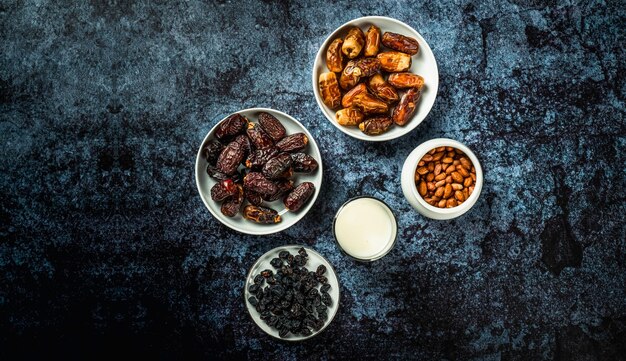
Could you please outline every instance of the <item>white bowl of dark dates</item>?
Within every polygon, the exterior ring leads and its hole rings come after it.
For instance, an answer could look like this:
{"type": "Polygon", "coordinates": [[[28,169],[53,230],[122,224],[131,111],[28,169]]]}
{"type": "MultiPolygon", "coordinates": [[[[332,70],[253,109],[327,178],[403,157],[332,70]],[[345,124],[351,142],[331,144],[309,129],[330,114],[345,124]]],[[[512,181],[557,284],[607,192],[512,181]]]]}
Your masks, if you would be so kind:
{"type": "Polygon", "coordinates": [[[279,232],[298,222],[310,209],[318,196],[322,181],[322,164],[319,149],[311,135],[302,124],[287,114],[268,108],[252,108],[239,111],[224,118],[209,131],[198,151],[195,171],[197,188],[204,203],[213,216],[229,228],[246,234],[263,235],[279,232]]]}
{"type": "Polygon", "coordinates": [[[316,56],[312,73],[313,88],[318,105],[328,120],[341,131],[355,138],[370,141],[385,141],[401,137],[416,128],[427,116],[434,104],[437,93],[439,78],[437,64],[432,51],[421,35],[407,24],[388,17],[368,16],[349,21],[337,29],[325,40],[316,56]]]}

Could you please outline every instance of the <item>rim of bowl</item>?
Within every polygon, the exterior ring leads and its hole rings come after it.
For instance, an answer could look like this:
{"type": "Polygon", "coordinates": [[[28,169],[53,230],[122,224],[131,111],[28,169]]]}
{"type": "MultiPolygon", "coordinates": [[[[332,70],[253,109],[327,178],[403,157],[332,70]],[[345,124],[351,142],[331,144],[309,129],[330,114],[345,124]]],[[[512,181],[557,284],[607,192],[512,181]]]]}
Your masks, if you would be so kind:
{"type": "Polygon", "coordinates": [[[197,190],[206,208],[208,209],[212,216],[225,226],[233,230],[244,234],[255,235],[268,235],[280,232],[298,223],[309,211],[317,200],[323,184],[323,167],[321,153],[318,145],[309,130],[301,123],[293,117],[281,111],[271,108],[255,107],[243,109],[230,113],[216,123],[208,132],[201,143],[196,156],[195,169],[194,169],[196,185],[197,190]],[[258,231],[252,230],[244,230],[240,228],[233,228],[222,220],[221,216],[217,214],[210,208],[205,199],[200,188],[200,184],[198,167],[200,162],[202,149],[204,145],[209,139],[219,124],[229,116],[235,113],[242,113],[244,112],[274,112],[286,117],[300,126],[305,132],[309,138],[309,143],[313,144],[320,154],[320,158],[318,162],[318,172],[320,172],[320,184],[312,198],[306,211],[298,215],[299,218],[292,224],[284,224],[277,228],[271,231],[263,230],[258,231]]]}
{"type": "Polygon", "coordinates": [[[356,18],[344,23],[338,27],[331,33],[327,37],[321,45],[313,61],[312,78],[312,85],[315,98],[319,108],[322,113],[331,124],[348,136],[361,140],[375,142],[383,142],[399,138],[409,133],[419,126],[430,114],[430,110],[435,106],[439,85],[439,75],[437,62],[433,52],[430,46],[419,32],[409,25],[399,20],[390,17],[382,16],[365,16],[356,18]],[[434,68],[436,72],[437,86],[434,90],[435,96],[429,111],[421,121],[417,122],[412,122],[411,126],[404,126],[404,131],[397,135],[391,137],[387,134],[383,134],[376,136],[370,136],[358,133],[354,134],[349,132],[342,126],[337,123],[335,119],[329,118],[324,109],[325,105],[321,100],[317,83],[316,75],[315,71],[318,57],[323,60],[323,50],[327,48],[330,41],[336,37],[336,34],[346,27],[357,21],[363,20],[380,20],[389,21],[408,28],[417,34],[418,38],[425,44],[425,46],[433,56],[434,62],[434,68]]]}
{"type": "Polygon", "coordinates": [[[433,212],[448,215],[458,213],[458,217],[471,209],[478,199],[482,190],[484,179],[481,164],[476,156],[469,147],[458,141],[447,138],[435,138],[420,144],[416,149],[423,148],[417,154],[416,160],[411,167],[411,175],[413,179],[419,161],[424,155],[434,148],[445,146],[457,148],[464,152],[470,159],[476,170],[476,180],[475,189],[467,200],[460,205],[450,208],[439,208],[428,204],[418,192],[414,179],[412,182],[412,193],[417,199],[421,206],[433,212]]]}
{"type": "Polygon", "coordinates": [[[387,255],[395,246],[397,241],[399,228],[398,229],[398,225],[397,218],[392,209],[388,204],[381,199],[373,196],[365,195],[360,196],[352,197],[342,204],[337,211],[333,219],[332,229],[335,242],[340,251],[345,255],[354,260],[364,263],[370,263],[380,259],[387,255]],[[346,251],[343,248],[337,239],[335,227],[338,216],[345,207],[348,204],[360,198],[368,198],[376,200],[382,203],[388,209],[391,214],[395,224],[396,231],[391,245],[388,250],[383,253],[372,258],[367,259],[363,259],[355,257],[351,255],[346,251]]]}
{"type": "Polygon", "coordinates": [[[308,340],[322,333],[332,322],[339,311],[340,307],[341,291],[339,278],[332,264],[323,256],[318,252],[308,246],[293,244],[289,244],[273,248],[266,252],[258,258],[256,262],[250,267],[245,279],[243,292],[244,306],[252,319],[252,320],[257,327],[266,334],[277,340],[289,342],[296,342],[308,340]],[[246,296],[247,286],[253,269],[258,265],[260,260],[270,253],[289,247],[300,248],[300,247],[305,248],[306,252],[311,252],[315,254],[325,261],[330,267],[337,281],[337,289],[338,295],[337,304],[337,308],[333,315],[331,316],[320,330],[314,332],[310,335],[299,339],[287,339],[278,337],[267,332],[257,324],[248,306],[248,302],[246,296]]]}

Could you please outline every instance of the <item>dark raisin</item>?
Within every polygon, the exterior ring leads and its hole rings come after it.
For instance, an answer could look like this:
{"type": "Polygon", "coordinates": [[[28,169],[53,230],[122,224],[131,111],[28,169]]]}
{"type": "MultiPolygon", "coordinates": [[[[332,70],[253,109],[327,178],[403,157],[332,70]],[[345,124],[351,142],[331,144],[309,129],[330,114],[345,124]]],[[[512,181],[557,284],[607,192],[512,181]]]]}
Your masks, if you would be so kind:
{"type": "Polygon", "coordinates": [[[277,282],[277,281],[274,276],[269,276],[271,277],[267,278],[266,282],[271,285],[275,285],[277,282]]]}
{"type": "Polygon", "coordinates": [[[263,281],[264,283],[265,278],[261,275],[260,274],[256,276],[255,275],[254,282],[255,284],[262,285],[263,281]]]}
{"type": "Polygon", "coordinates": [[[322,313],[318,313],[318,318],[321,320],[326,321],[328,319],[328,315],[327,312],[320,312],[322,313]]]}
{"type": "Polygon", "coordinates": [[[312,301],[313,306],[317,307],[318,306],[320,305],[321,301],[321,297],[319,294],[315,296],[312,301]]]}
{"type": "Polygon", "coordinates": [[[312,299],[313,299],[319,294],[316,288],[311,288],[307,293],[307,298],[312,299]]]}
{"type": "Polygon", "coordinates": [[[326,267],[323,265],[319,265],[316,270],[316,274],[320,276],[323,275],[326,271],[326,267]]]}
{"type": "Polygon", "coordinates": [[[324,276],[317,276],[316,278],[319,282],[323,284],[327,284],[328,283],[328,279],[324,276]]]}
{"type": "Polygon", "coordinates": [[[312,333],[309,328],[305,327],[301,329],[300,333],[304,336],[310,336],[312,333]]]}
{"type": "Polygon", "coordinates": [[[289,255],[289,253],[290,252],[282,250],[284,251],[279,252],[279,258],[284,259],[286,259],[289,255]]]}
{"type": "Polygon", "coordinates": [[[326,305],[327,306],[331,306],[332,302],[332,300],[331,296],[327,293],[322,293],[321,299],[322,303],[326,305]]]}
{"type": "Polygon", "coordinates": [[[272,267],[276,268],[277,269],[281,268],[283,264],[283,261],[279,258],[273,258],[270,263],[272,267]]]}
{"type": "Polygon", "coordinates": [[[298,251],[298,253],[301,257],[306,258],[308,257],[308,255],[306,251],[302,246],[298,251]]]}
{"type": "Polygon", "coordinates": [[[324,293],[328,293],[331,287],[329,284],[323,284],[320,289],[320,292],[324,293]]]}
{"type": "Polygon", "coordinates": [[[257,293],[259,291],[260,287],[258,284],[253,284],[249,286],[249,292],[253,294],[257,293]]]}
{"type": "Polygon", "coordinates": [[[267,279],[268,278],[273,275],[273,271],[272,271],[268,269],[265,270],[260,273],[263,277],[267,279]]]}
{"type": "Polygon", "coordinates": [[[279,334],[280,337],[286,337],[288,335],[289,331],[286,327],[284,327],[280,329],[279,334]]]}
{"type": "Polygon", "coordinates": [[[253,307],[257,305],[258,303],[258,301],[256,297],[252,296],[248,298],[248,301],[253,307]]]}
{"type": "Polygon", "coordinates": [[[294,258],[294,265],[299,266],[303,265],[302,260],[303,262],[302,256],[298,255],[297,254],[294,258]]]}

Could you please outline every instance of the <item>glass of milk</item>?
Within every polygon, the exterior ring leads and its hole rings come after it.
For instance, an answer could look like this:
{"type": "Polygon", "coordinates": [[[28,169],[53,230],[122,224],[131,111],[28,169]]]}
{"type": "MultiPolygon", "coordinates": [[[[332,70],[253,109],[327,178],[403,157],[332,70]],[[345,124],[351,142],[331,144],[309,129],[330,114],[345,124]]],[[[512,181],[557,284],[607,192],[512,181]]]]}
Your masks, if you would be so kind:
{"type": "Polygon", "coordinates": [[[359,261],[370,262],[381,258],[389,252],[395,244],[397,233],[397,220],[389,207],[385,202],[370,196],[361,196],[350,199],[340,207],[335,216],[333,224],[334,235],[340,249],[349,256],[359,261]]]}

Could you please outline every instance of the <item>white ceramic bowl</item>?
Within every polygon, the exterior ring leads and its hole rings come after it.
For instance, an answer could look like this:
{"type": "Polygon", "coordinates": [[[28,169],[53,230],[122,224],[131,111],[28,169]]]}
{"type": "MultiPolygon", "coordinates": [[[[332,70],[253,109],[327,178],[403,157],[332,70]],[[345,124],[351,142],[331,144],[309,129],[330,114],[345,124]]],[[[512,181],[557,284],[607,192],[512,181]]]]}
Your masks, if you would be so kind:
{"type": "Polygon", "coordinates": [[[221,203],[214,202],[210,195],[210,189],[217,182],[207,174],[206,170],[208,163],[201,155],[202,149],[209,140],[214,138],[214,133],[219,122],[209,131],[199,148],[196,159],[195,172],[197,189],[206,207],[215,218],[225,225],[234,230],[251,235],[265,235],[275,233],[288,228],[296,223],[310,210],[319,194],[322,183],[322,177],[323,171],[321,155],[314,139],[305,127],[291,116],[276,110],[265,108],[251,108],[236,112],[246,117],[252,122],[256,123],[260,112],[266,112],[276,117],[286,129],[288,135],[303,132],[308,137],[309,142],[305,152],[312,156],[318,162],[319,166],[315,172],[309,174],[295,173],[293,179],[295,185],[305,182],[312,182],[315,186],[315,192],[305,206],[296,213],[288,212],[280,199],[273,202],[263,202],[267,206],[281,213],[282,221],[276,224],[258,224],[244,219],[240,213],[233,218],[225,216],[220,211],[221,203]]]}
{"type": "Polygon", "coordinates": [[[391,18],[378,16],[368,16],[352,20],[344,24],[330,34],[321,46],[315,59],[312,74],[312,84],[316,100],[321,110],[329,121],[341,131],[355,138],[368,141],[385,141],[401,137],[416,128],[427,116],[434,104],[438,89],[439,75],[436,61],[432,51],[427,43],[420,34],[407,24],[391,18]],[[365,135],[356,127],[346,127],[338,124],[335,117],[336,110],[330,108],[324,104],[320,96],[318,86],[319,74],[329,71],[326,65],[326,51],[331,42],[338,37],[344,37],[352,26],[359,26],[365,33],[371,24],[381,28],[381,33],[388,32],[393,32],[412,37],[418,40],[420,48],[418,54],[412,56],[412,65],[409,71],[420,75],[424,77],[425,83],[417,111],[414,116],[405,126],[401,127],[394,124],[387,132],[376,136],[365,135]]]}
{"type": "Polygon", "coordinates": [[[443,138],[438,138],[424,142],[412,151],[405,161],[402,169],[401,178],[401,186],[405,197],[409,202],[418,212],[427,217],[434,219],[442,220],[455,218],[465,213],[475,204],[479,197],[483,186],[483,172],[479,160],[470,149],[460,142],[451,139],[443,138]],[[452,208],[438,208],[427,203],[418,192],[415,182],[415,173],[419,160],[428,152],[433,149],[442,146],[449,146],[459,149],[465,153],[471,161],[476,170],[476,181],[474,190],[467,200],[460,205],[452,208]]]}
{"type": "MultiPolygon", "coordinates": [[[[251,268],[246,279],[244,294],[244,300],[246,307],[254,322],[265,332],[269,335],[278,339],[288,341],[299,341],[311,338],[323,331],[333,320],[339,308],[340,295],[338,278],[331,264],[325,258],[315,251],[307,247],[296,245],[288,245],[273,249],[261,256],[251,268]],[[290,333],[284,338],[280,337],[278,330],[266,324],[260,317],[259,312],[247,300],[253,295],[249,292],[249,288],[254,282],[254,277],[262,271],[266,269],[277,271],[271,266],[270,262],[273,258],[278,257],[279,252],[285,250],[295,255],[300,248],[304,248],[308,254],[309,258],[305,266],[309,271],[315,271],[319,265],[323,265],[327,268],[324,276],[328,279],[328,283],[331,287],[329,293],[333,301],[331,305],[327,310],[328,314],[328,318],[322,327],[317,331],[312,330],[312,334],[308,336],[299,335],[295,336],[290,333]]],[[[319,291],[321,284],[316,287],[319,291]]]]}

